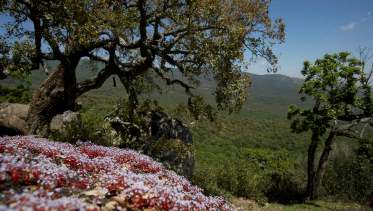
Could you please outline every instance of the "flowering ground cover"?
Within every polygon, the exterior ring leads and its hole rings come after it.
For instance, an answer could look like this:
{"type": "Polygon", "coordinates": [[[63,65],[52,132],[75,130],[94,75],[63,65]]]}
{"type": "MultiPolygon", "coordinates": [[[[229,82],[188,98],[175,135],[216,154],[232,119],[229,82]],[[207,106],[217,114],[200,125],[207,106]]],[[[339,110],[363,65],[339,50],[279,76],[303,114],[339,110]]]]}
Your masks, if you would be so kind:
{"type": "Polygon", "coordinates": [[[146,209],[155,210],[234,210],[232,206],[222,198],[205,196],[198,187],[191,185],[188,180],[166,169],[159,163],[154,161],[149,157],[130,150],[98,146],[90,143],[81,143],[77,145],[50,141],[46,139],[38,138],[31,136],[22,136],[18,137],[0,137],[0,210],[119,210],[124,209],[142,210],[146,209]]]}

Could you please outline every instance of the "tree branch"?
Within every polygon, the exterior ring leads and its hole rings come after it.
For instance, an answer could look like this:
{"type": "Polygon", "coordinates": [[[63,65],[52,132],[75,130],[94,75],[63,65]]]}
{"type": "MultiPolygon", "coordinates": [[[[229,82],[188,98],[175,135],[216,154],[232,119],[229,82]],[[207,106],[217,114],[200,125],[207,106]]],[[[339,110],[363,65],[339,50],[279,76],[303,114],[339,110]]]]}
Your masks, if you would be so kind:
{"type": "Polygon", "coordinates": [[[43,32],[45,40],[47,41],[51,48],[53,52],[53,53],[57,59],[62,60],[63,60],[63,54],[60,50],[57,40],[54,39],[53,36],[52,32],[49,29],[49,23],[45,20],[44,19],[43,28],[43,32]]]}
{"type": "Polygon", "coordinates": [[[190,91],[190,90],[195,88],[187,84],[180,80],[176,79],[171,79],[167,76],[158,68],[153,68],[154,70],[157,74],[161,78],[166,81],[167,85],[170,85],[177,84],[184,88],[186,93],[189,95],[193,95],[192,94],[190,91]]]}
{"type": "Polygon", "coordinates": [[[88,91],[92,89],[96,89],[101,87],[106,80],[113,74],[109,65],[108,65],[98,73],[94,78],[83,81],[77,84],[77,96],[79,96],[88,91]]]}
{"type": "Polygon", "coordinates": [[[91,42],[86,46],[79,49],[78,51],[80,55],[85,55],[89,53],[91,51],[97,48],[102,48],[107,45],[111,43],[117,42],[117,40],[113,38],[109,38],[111,39],[105,39],[101,40],[99,39],[91,42]]]}
{"type": "Polygon", "coordinates": [[[147,16],[145,7],[146,1],[147,0],[139,0],[137,6],[140,13],[140,21],[139,25],[140,39],[140,43],[141,47],[140,49],[142,58],[143,57],[149,57],[149,54],[146,49],[145,44],[145,43],[147,39],[147,29],[146,31],[147,23],[147,16]]]}
{"type": "Polygon", "coordinates": [[[109,63],[109,60],[99,56],[92,54],[94,53],[89,53],[88,56],[91,60],[93,60],[101,62],[107,64],[109,63]]]}
{"type": "Polygon", "coordinates": [[[367,117],[365,118],[357,119],[348,124],[344,124],[334,129],[337,136],[344,136],[355,139],[363,139],[363,136],[367,126],[373,126],[372,117],[367,117]],[[355,130],[353,129],[354,127],[362,125],[362,124],[364,125],[360,128],[355,130]]]}

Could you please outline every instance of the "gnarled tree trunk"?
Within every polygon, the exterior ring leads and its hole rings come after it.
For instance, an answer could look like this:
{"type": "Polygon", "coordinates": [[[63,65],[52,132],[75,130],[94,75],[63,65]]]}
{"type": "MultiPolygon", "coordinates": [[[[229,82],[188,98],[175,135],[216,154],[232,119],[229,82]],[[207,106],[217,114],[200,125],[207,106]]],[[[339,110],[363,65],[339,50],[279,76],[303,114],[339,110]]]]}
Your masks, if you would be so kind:
{"type": "Polygon", "coordinates": [[[315,163],[317,147],[319,143],[320,139],[319,131],[317,129],[312,132],[312,134],[311,143],[308,149],[308,154],[307,173],[307,183],[306,194],[305,192],[306,199],[313,199],[315,196],[315,175],[316,177],[315,163]]]}
{"type": "Polygon", "coordinates": [[[42,84],[35,92],[32,98],[29,111],[27,120],[30,129],[28,134],[37,134],[43,136],[47,135],[49,128],[49,124],[52,118],[56,115],[62,113],[67,110],[73,110],[74,108],[76,97],[76,82],[75,71],[76,65],[70,67],[65,65],[59,64],[56,71],[53,72],[42,84]]]}
{"type": "Polygon", "coordinates": [[[311,200],[316,199],[318,196],[319,188],[325,171],[332,147],[336,135],[335,131],[331,130],[325,142],[324,148],[319,160],[317,166],[315,165],[317,146],[320,139],[318,133],[315,131],[313,131],[311,145],[309,146],[308,157],[308,177],[306,193],[306,199],[311,200]]]}
{"type": "Polygon", "coordinates": [[[331,131],[325,143],[324,149],[319,160],[318,166],[315,177],[315,181],[314,186],[315,184],[314,190],[314,194],[313,192],[314,197],[317,197],[318,195],[318,191],[322,181],[328,161],[330,154],[330,153],[332,150],[332,146],[335,139],[335,132],[333,131],[331,131]]]}

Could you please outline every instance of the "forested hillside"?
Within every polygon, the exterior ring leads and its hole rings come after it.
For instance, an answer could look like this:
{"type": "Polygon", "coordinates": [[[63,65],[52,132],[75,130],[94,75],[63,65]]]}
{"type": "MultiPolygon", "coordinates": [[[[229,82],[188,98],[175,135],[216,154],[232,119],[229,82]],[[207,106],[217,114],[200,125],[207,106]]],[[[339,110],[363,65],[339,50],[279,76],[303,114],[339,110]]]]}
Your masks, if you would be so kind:
{"type": "Polygon", "coordinates": [[[279,1],[261,0],[59,0],[0,0],[0,210],[123,210],[211,210],[215,211],[236,210],[370,210],[373,206],[373,55],[370,24],[373,20],[373,4],[369,1],[351,2],[347,0],[279,1]]]}

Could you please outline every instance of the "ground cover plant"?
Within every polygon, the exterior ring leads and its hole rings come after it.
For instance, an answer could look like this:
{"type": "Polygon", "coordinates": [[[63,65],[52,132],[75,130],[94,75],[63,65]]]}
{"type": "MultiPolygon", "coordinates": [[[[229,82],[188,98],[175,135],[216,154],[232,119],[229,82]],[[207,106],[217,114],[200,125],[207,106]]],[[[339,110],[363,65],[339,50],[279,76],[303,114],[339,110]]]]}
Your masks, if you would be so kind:
{"type": "Polygon", "coordinates": [[[192,185],[184,178],[166,169],[160,164],[148,157],[131,150],[103,147],[88,143],[82,143],[77,146],[66,143],[55,142],[31,136],[0,137],[0,187],[1,191],[0,198],[2,202],[1,210],[12,209],[16,210],[23,209],[46,210],[50,209],[63,210],[90,210],[124,208],[136,208],[141,209],[150,208],[156,210],[230,210],[235,209],[221,197],[209,197],[202,194],[201,189],[192,185]]]}

